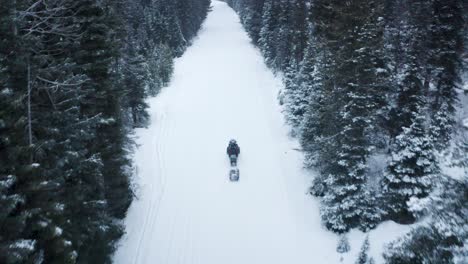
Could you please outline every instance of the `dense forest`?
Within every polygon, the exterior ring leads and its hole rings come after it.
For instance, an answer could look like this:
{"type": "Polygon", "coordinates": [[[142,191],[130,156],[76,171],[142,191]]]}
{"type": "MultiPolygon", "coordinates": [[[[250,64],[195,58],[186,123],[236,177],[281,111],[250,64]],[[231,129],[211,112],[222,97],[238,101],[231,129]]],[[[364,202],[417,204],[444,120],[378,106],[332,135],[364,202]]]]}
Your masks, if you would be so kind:
{"type": "Polygon", "coordinates": [[[156,95],[161,88],[167,84],[171,76],[174,58],[180,56],[195,36],[209,9],[210,0],[101,0],[1,0],[0,8],[0,263],[110,263],[115,244],[124,232],[120,221],[125,215],[134,195],[131,186],[132,166],[130,157],[133,150],[132,129],[146,126],[148,117],[145,98],[156,95]]]}
{"type": "MultiPolygon", "coordinates": [[[[321,200],[321,215],[324,225],[330,230],[342,234],[354,228],[367,232],[388,219],[403,224],[421,223],[405,236],[387,246],[385,257],[386,263],[465,263],[468,256],[468,127],[459,114],[464,105],[459,102],[468,94],[462,83],[463,70],[468,58],[465,45],[467,34],[467,2],[460,0],[372,0],[331,1],[327,0],[227,0],[229,4],[240,14],[241,21],[255,45],[259,47],[269,67],[282,75],[285,87],[279,97],[287,118],[293,129],[292,134],[299,139],[306,155],[306,165],[318,172],[310,191],[321,200]],[[455,176],[448,173],[446,168],[458,169],[455,176]]],[[[364,256],[356,263],[368,263],[364,256]]]]}

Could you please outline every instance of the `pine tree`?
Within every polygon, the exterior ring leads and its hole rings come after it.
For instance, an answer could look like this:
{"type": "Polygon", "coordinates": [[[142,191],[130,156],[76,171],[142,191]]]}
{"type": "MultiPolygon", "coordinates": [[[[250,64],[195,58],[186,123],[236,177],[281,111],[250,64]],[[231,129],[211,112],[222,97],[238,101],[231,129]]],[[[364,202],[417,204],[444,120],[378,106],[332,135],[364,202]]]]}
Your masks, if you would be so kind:
{"type": "Polygon", "coordinates": [[[22,97],[28,107],[26,111],[20,111],[24,121],[16,123],[28,129],[19,129],[17,134],[24,137],[18,141],[18,149],[9,152],[15,159],[16,175],[11,178],[17,191],[24,195],[18,196],[22,201],[8,217],[15,220],[16,228],[23,226],[21,230],[16,230],[14,248],[21,251],[22,261],[46,261],[52,263],[73,263],[76,259],[75,246],[68,230],[64,231],[70,220],[65,213],[69,200],[64,199],[67,180],[78,175],[79,167],[67,167],[71,159],[82,159],[81,153],[77,149],[83,146],[78,142],[69,143],[71,138],[86,131],[86,122],[79,121],[79,86],[84,79],[77,67],[66,55],[72,53],[77,35],[77,28],[72,21],[72,11],[76,6],[74,1],[53,1],[47,5],[40,4],[31,6],[24,2],[17,6],[18,10],[17,38],[22,40],[15,45],[24,49],[19,53],[25,56],[24,63],[13,64],[18,73],[16,80],[10,78],[10,84],[17,87],[16,91],[23,93],[22,97]],[[26,142],[28,147],[19,147],[26,144],[20,142],[26,142]]]}
{"type": "MultiPolygon", "coordinates": [[[[131,127],[125,119],[132,112],[136,117],[133,123],[141,123],[146,115],[144,100],[147,94],[146,87],[148,80],[146,60],[142,59],[143,49],[149,46],[148,53],[153,53],[156,46],[141,30],[149,24],[143,19],[134,19],[131,23],[125,20],[131,9],[142,10],[143,1],[133,2],[128,6],[120,2],[73,1],[69,0],[39,1],[17,0],[0,4],[0,160],[0,205],[3,210],[0,214],[0,263],[108,263],[116,242],[124,231],[115,219],[123,217],[132,197],[129,182],[129,163],[127,158],[131,143],[127,135],[131,127]],[[128,36],[131,47],[118,45],[128,36]]],[[[164,54],[158,53],[158,59],[162,62],[156,74],[161,84],[168,82],[172,68],[173,50],[164,44],[164,54]]],[[[207,0],[197,7],[196,24],[207,15],[207,0]]],[[[176,32],[160,41],[168,44],[171,37],[178,37],[176,32]]],[[[170,15],[178,19],[174,9],[170,15]]]]}
{"type": "MultiPolygon", "coordinates": [[[[384,179],[384,188],[387,194],[390,204],[391,212],[395,220],[404,221],[411,221],[412,217],[409,213],[406,202],[412,197],[422,198],[428,195],[431,188],[432,177],[438,172],[437,162],[434,156],[432,141],[425,128],[424,117],[417,112],[414,115],[413,124],[408,128],[403,128],[403,132],[397,137],[392,150],[392,158],[388,168],[388,173],[384,179]]],[[[418,105],[421,109],[423,105],[418,105]]]]}
{"type": "Polygon", "coordinates": [[[430,17],[424,12],[431,9],[428,3],[421,1],[412,2],[404,32],[402,36],[400,52],[406,55],[399,63],[398,78],[394,79],[397,87],[395,107],[390,111],[389,128],[392,141],[391,152],[392,158],[389,165],[389,171],[384,180],[384,188],[387,193],[390,215],[392,219],[403,222],[414,222],[414,217],[408,212],[406,203],[411,196],[422,197],[428,194],[431,184],[431,176],[438,172],[437,163],[433,154],[433,138],[428,134],[427,125],[424,121],[424,116],[427,111],[425,106],[427,101],[428,79],[427,53],[421,52],[427,47],[428,31],[426,27],[430,17]]]}
{"type": "MultiPolygon", "coordinates": [[[[433,154],[434,148],[445,149],[452,139],[454,120],[454,108],[457,102],[455,93],[460,71],[463,15],[461,1],[382,1],[282,1],[267,1],[263,3],[262,22],[258,44],[269,67],[283,73],[285,89],[280,102],[285,104],[286,119],[293,127],[293,132],[298,135],[306,155],[306,166],[316,166],[320,173],[314,180],[310,193],[322,197],[321,211],[323,220],[328,228],[340,233],[356,227],[367,231],[387,217],[399,221],[413,221],[406,203],[412,197],[424,198],[431,190],[433,175],[438,175],[438,163],[433,154]],[[384,195],[368,186],[373,177],[367,169],[368,157],[378,152],[383,153],[389,149],[391,157],[386,176],[383,180],[384,195]],[[309,34],[309,40],[302,49],[301,40],[309,34]],[[378,208],[383,201],[391,208],[378,208]],[[303,19],[304,9],[308,17],[303,19]]],[[[252,32],[254,1],[231,0],[230,4],[239,13],[248,32],[252,32]]],[[[463,154],[463,144],[456,149],[463,154]]]]}
{"type": "Polygon", "coordinates": [[[411,108],[416,105],[412,102],[414,97],[415,89],[408,89],[408,75],[412,76],[411,82],[418,83],[419,94],[427,96],[430,84],[430,74],[431,70],[428,62],[430,53],[428,51],[430,37],[430,33],[428,25],[431,20],[431,1],[423,1],[403,2],[394,4],[392,12],[393,20],[388,31],[391,31],[388,37],[392,48],[389,49],[392,58],[390,63],[393,70],[392,74],[393,98],[396,103],[389,111],[388,120],[386,127],[392,140],[401,133],[403,127],[410,127],[412,120],[412,114],[415,110],[411,108]]]}
{"type": "Polygon", "coordinates": [[[364,241],[358,256],[358,258],[355,263],[356,264],[368,264],[369,262],[368,249],[369,251],[369,239],[367,235],[364,241]]]}
{"type": "Polygon", "coordinates": [[[24,136],[24,116],[25,110],[23,102],[24,96],[24,88],[20,73],[24,73],[21,61],[24,57],[15,55],[20,51],[18,33],[18,25],[15,21],[15,13],[22,3],[18,3],[15,7],[14,2],[8,1],[0,5],[0,157],[1,161],[0,166],[0,205],[2,209],[0,215],[0,263],[23,263],[34,260],[37,255],[36,240],[32,237],[27,237],[28,215],[32,212],[24,205],[27,201],[21,179],[27,172],[28,160],[23,154],[27,146],[24,136]]]}
{"type": "MultiPolygon", "coordinates": [[[[298,128],[302,118],[307,108],[307,99],[306,92],[298,81],[299,76],[297,64],[293,63],[291,66],[286,69],[283,79],[284,86],[285,88],[283,94],[283,102],[285,105],[286,110],[285,114],[288,122],[292,124],[294,131],[298,128]]],[[[296,131],[292,134],[297,134],[296,131]]]]}
{"type": "Polygon", "coordinates": [[[148,55],[148,62],[147,64],[149,77],[147,83],[148,88],[148,92],[151,96],[155,96],[158,93],[160,89],[168,84],[171,78],[173,70],[173,58],[171,50],[166,44],[162,44],[156,46],[151,54],[148,55]]]}
{"type": "Polygon", "coordinates": [[[349,242],[346,235],[345,234],[341,234],[339,240],[336,251],[341,254],[349,252],[351,248],[350,247],[349,242]]]}
{"type": "MultiPolygon", "coordinates": [[[[308,28],[306,20],[306,9],[305,2],[301,1],[288,2],[288,5],[284,7],[287,11],[287,16],[286,25],[282,27],[281,32],[286,33],[280,41],[285,45],[283,55],[282,64],[287,66],[280,66],[284,71],[284,77],[285,91],[284,93],[286,105],[286,116],[293,128],[293,134],[299,134],[301,127],[303,116],[307,110],[311,86],[313,85],[312,81],[314,72],[315,53],[313,51],[313,46],[311,44],[305,59],[303,54],[306,48],[308,28]]],[[[282,54],[278,50],[277,54],[282,54]]]]}
{"type": "Polygon", "coordinates": [[[383,49],[382,38],[382,27],[379,23],[381,7],[376,1],[371,3],[356,1],[349,5],[342,3],[324,3],[316,2],[315,12],[325,11],[315,18],[315,23],[321,25],[316,31],[318,39],[324,47],[330,50],[327,73],[332,71],[332,82],[323,84],[329,86],[322,89],[326,97],[324,107],[325,114],[319,113],[327,118],[321,120],[318,125],[322,133],[320,140],[319,164],[322,176],[318,178],[324,181],[325,191],[323,198],[322,217],[327,227],[338,232],[345,232],[351,228],[358,226],[364,230],[375,225],[370,219],[379,219],[372,204],[360,202],[366,200],[364,187],[366,183],[366,161],[372,146],[368,133],[374,122],[378,110],[383,107],[383,103],[385,96],[385,71],[380,54],[383,49]],[[334,11],[341,15],[339,23],[332,19],[334,11]],[[332,123],[333,127],[326,124],[332,123]]]}
{"type": "Polygon", "coordinates": [[[447,177],[441,177],[436,188],[436,193],[430,197],[428,212],[430,216],[428,223],[424,223],[402,237],[388,245],[384,255],[386,263],[448,263],[462,263],[468,256],[468,251],[466,247],[468,240],[468,236],[466,220],[468,216],[466,205],[468,201],[467,184],[466,178],[461,181],[454,180],[447,177]]]}
{"type": "Polygon", "coordinates": [[[291,26],[291,21],[292,21],[290,8],[291,8],[289,1],[279,0],[277,4],[277,26],[274,32],[275,38],[273,43],[272,41],[272,47],[274,50],[273,54],[275,54],[273,60],[272,68],[283,71],[288,69],[291,65],[292,50],[291,35],[292,31],[291,26]]]}
{"type": "Polygon", "coordinates": [[[147,97],[146,86],[147,74],[148,74],[146,61],[143,56],[137,53],[136,50],[130,45],[125,49],[127,49],[124,54],[122,69],[123,77],[122,83],[128,91],[126,95],[127,99],[126,106],[130,108],[133,127],[145,127],[149,118],[147,111],[148,106],[145,101],[147,97]]]}
{"type": "Polygon", "coordinates": [[[306,151],[308,163],[317,166],[322,171],[314,180],[312,188],[312,193],[319,196],[323,196],[327,191],[328,186],[325,180],[327,176],[326,169],[327,159],[334,156],[333,151],[335,143],[334,139],[339,131],[335,124],[339,122],[336,113],[340,106],[337,100],[331,94],[334,84],[334,76],[336,72],[334,69],[335,62],[332,56],[331,50],[328,46],[328,40],[334,38],[332,27],[336,10],[329,7],[330,3],[325,1],[316,1],[312,3],[310,18],[314,30],[309,43],[315,46],[308,46],[306,53],[306,58],[315,53],[316,63],[308,65],[315,67],[311,90],[311,95],[309,99],[309,105],[304,118],[301,134],[301,140],[306,151]]]}
{"type": "Polygon", "coordinates": [[[114,74],[113,68],[119,56],[119,48],[117,44],[118,22],[115,16],[115,7],[109,3],[96,3],[92,1],[81,2],[81,7],[76,17],[82,27],[79,44],[75,53],[75,59],[82,71],[89,79],[83,86],[84,95],[80,101],[80,114],[84,119],[91,120],[95,123],[95,131],[84,138],[87,152],[86,157],[86,162],[82,168],[84,172],[94,172],[91,178],[83,177],[83,181],[87,186],[86,191],[94,192],[90,201],[84,203],[84,208],[77,207],[73,210],[81,210],[84,215],[89,217],[89,224],[78,227],[85,229],[87,235],[80,238],[79,250],[80,254],[79,262],[106,262],[113,249],[113,243],[122,233],[121,227],[114,223],[114,217],[122,218],[132,199],[132,194],[129,183],[127,149],[128,140],[126,136],[127,131],[122,120],[122,107],[124,92],[118,85],[118,79],[114,74]],[[94,241],[94,247],[88,246],[90,241],[94,241]],[[94,166],[101,166],[99,170],[95,171],[94,166]]]}
{"type": "Polygon", "coordinates": [[[254,1],[246,1],[245,3],[241,3],[246,6],[241,10],[242,16],[242,21],[254,44],[258,44],[260,36],[260,32],[262,27],[262,12],[265,0],[256,0],[254,1]]]}
{"type": "Polygon", "coordinates": [[[181,32],[185,40],[189,40],[193,38],[197,32],[198,26],[200,23],[199,18],[193,16],[197,15],[194,9],[198,8],[195,1],[189,0],[185,1],[178,0],[176,3],[177,16],[181,30],[181,32]]]}
{"type": "Polygon", "coordinates": [[[271,66],[276,65],[275,59],[277,55],[275,52],[275,44],[277,40],[278,21],[279,11],[279,5],[277,1],[271,0],[265,0],[263,9],[262,24],[261,29],[259,35],[259,46],[265,58],[267,65],[271,66]]]}
{"type": "Polygon", "coordinates": [[[308,12],[307,1],[301,0],[289,1],[288,11],[289,11],[288,21],[290,34],[289,41],[291,52],[288,61],[290,65],[294,62],[301,62],[304,58],[305,51],[308,43],[310,45],[313,43],[308,42],[309,38],[309,27],[307,19],[308,12]]]}
{"type": "MultiPolygon", "coordinates": [[[[320,135],[320,114],[323,107],[321,104],[323,97],[323,91],[321,90],[324,86],[323,82],[326,80],[324,65],[323,54],[315,50],[315,46],[312,44],[313,40],[312,38],[305,52],[305,57],[301,64],[298,80],[299,86],[297,92],[291,96],[292,105],[297,109],[288,110],[288,116],[287,114],[288,119],[297,120],[295,123],[293,120],[293,125],[301,127],[300,140],[306,151],[309,155],[317,154],[318,150],[317,147],[319,143],[316,141],[320,135]],[[292,114],[292,117],[288,117],[292,114]]],[[[309,162],[313,164],[312,160],[317,160],[314,158],[309,162]]]]}
{"type": "Polygon", "coordinates": [[[460,167],[464,169],[464,174],[465,178],[468,178],[468,155],[465,154],[468,153],[468,133],[465,128],[465,131],[463,131],[456,137],[454,141],[454,145],[451,158],[450,161],[450,166],[455,167],[460,167]]]}
{"type": "Polygon", "coordinates": [[[150,25],[150,36],[152,37],[155,44],[164,43],[168,45],[171,49],[175,57],[181,56],[186,47],[187,43],[183,35],[177,16],[175,2],[170,0],[153,0],[154,2],[150,9],[152,13],[152,20],[150,25]]]}
{"type": "Polygon", "coordinates": [[[455,108],[458,98],[456,90],[460,82],[461,59],[463,50],[463,12],[462,1],[456,0],[447,1],[437,0],[432,1],[433,18],[430,26],[431,38],[430,47],[431,57],[429,61],[432,68],[432,82],[435,89],[432,93],[433,101],[431,106],[431,110],[434,116],[432,122],[432,133],[437,140],[436,144],[439,149],[447,148],[452,136],[455,122],[455,108]]]}

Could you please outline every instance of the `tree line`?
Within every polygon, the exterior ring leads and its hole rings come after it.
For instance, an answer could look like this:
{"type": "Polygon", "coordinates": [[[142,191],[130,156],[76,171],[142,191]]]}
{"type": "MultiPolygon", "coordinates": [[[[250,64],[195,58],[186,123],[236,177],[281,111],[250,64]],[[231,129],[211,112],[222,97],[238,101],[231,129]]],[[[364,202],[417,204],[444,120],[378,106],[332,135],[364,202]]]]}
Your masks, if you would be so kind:
{"type": "Polygon", "coordinates": [[[366,232],[385,220],[392,220],[406,225],[428,216],[430,221],[389,246],[385,258],[388,263],[453,263],[468,256],[466,248],[468,237],[466,222],[468,215],[468,134],[456,112],[463,107],[459,102],[459,97],[468,92],[462,89],[463,58],[466,54],[467,19],[468,9],[466,3],[460,0],[348,0],[227,0],[229,4],[240,14],[241,21],[254,43],[261,50],[268,66],[282,74],[285,88],[280,97],[288,122],[292,125],[293,133],[300,141],[306,156],[306,165],[314,168],[319,173],[312,184],[311,193],[321,199],[321,215],[324,225],[333,232],[344,233],[355,227],[366,232]],[[446,176],[442,166],[453,166],[465,171],[456,179],[446,176]]]}
{"type": "Polygon", "coordinates": [[[148,118],[146,98],[157,94],[170,80],[174,58],[181,55],[196,34],[209,9],[210,0],[101,0],[1,0],[0,8],[0,263],[110,263],[116,241],[122,236],[124,230],[119,220],[123,219],[134,195],[131,186],[132,166],[130,158],[133,148],[131,136],[133,128],[147,126],[148,118]]]}

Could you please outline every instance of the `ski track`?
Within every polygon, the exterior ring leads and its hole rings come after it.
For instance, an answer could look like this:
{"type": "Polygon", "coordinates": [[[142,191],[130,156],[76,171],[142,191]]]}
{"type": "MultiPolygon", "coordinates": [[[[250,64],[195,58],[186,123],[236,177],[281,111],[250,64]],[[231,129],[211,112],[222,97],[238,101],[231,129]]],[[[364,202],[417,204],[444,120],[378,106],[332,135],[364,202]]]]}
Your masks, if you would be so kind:
{"type": "MultiPolygon", "coordinates": [[[[262,56],[252,45],[235,12],[222,2],[213,1],[212,10],[194,43],[181,58],[176,60],[174,73],[170,86],[162,90],[156,98],[149,99],[151,123],[148,129],[138,129],[136,133],[138,148],[134,156],[136,171],[137,198],[132,204],[125,219],[126,233],[120,242],[113,259],[116,264],[250,264],[354,263],[364,237],[361,232],[354,231],[349,235],[352,251],[344,256],[344,261],[340,262],[340,256],[336,252],[337,237],[321,226],[318,202],[306,193],[311,181],[310,173],[302,170],[302,157],[296,141],[290,139],[276,97],[282,84],[264,64],[262,56]],[[237,138],[241,149],[239,160],[240,181],[232,183],[228,179],[229,161],[224,151],[230,138],[237,138]]],[[[387,234],[380,229],[378,239],[379,249],[371,248],[371,255],[379,256],[383,243],[382,234],[387,234]]],[[[400,228],[390,223],[383,225],[394,233],[394,237],[401,232],[400,228]]],[[[376,236],[370,236],[371,245],[376,236]]]]}

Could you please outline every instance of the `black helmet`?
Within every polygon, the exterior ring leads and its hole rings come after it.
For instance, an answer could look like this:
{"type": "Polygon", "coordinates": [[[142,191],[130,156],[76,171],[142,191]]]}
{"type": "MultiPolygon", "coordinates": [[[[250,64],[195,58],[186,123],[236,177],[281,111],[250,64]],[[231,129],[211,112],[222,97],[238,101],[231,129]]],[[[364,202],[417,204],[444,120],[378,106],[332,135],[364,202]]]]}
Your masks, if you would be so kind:
{"type": "Polygon", "coordinates": [[[236,140],[235,139],[231,139],[229,143],[232,144],[236,144],[236,140]]]}

